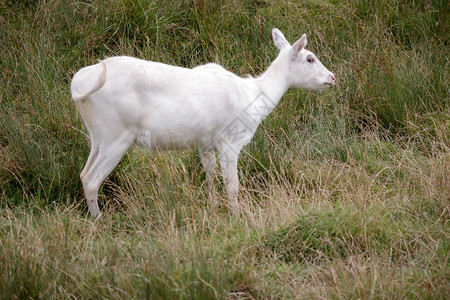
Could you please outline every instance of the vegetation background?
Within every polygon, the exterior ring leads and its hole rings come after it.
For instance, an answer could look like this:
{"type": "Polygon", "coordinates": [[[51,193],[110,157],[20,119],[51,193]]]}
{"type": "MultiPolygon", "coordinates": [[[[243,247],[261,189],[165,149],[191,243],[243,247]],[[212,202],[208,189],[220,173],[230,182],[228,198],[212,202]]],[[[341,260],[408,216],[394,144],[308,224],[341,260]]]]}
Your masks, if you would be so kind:
{"type": "Polygon", "coordinates": [[[449,53],[449,2],[440,0],[321,0],[287,1],[251,0],[130,1],[9,0],[0,3],[0,186],[0,295],[2,299],[103,298],[199,299],[222,298],[273,299],[277,298],[444,299],[450,294],[449,241],[450,166],[449,53]],[[98,221],[89,219],[78,176],[89,153],[89,141],[69,93],[70,79],[77,70],[107,56],[127,55],[188,67],[215,61],[240,76],[261,74],[278,53],[271,40],[271,28],[280,28],[292,43],[306,32],[310,48],[337,77],[335,88],[322,92],[288,91],[277,108],[260,127],[251,144],[246,147],[239,163],[243,215],[232,219],[219,175],[219,202],[209,203],[198,153],[194,151],[152,153],[132,148],[104,185],[99,199],[104,213],[98,221]]]}

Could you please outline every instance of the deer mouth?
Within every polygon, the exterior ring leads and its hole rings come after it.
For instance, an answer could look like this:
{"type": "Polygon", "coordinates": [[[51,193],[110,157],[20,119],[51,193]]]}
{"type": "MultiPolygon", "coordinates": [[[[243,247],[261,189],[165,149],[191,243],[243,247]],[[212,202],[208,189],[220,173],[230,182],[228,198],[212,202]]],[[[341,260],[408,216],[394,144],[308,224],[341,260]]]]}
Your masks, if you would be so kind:
{"type": "Polygon", "coordinates": [[[327,87],[331,87],[335,84],[333,83],[325,82],[324,85],[327,87]]]}

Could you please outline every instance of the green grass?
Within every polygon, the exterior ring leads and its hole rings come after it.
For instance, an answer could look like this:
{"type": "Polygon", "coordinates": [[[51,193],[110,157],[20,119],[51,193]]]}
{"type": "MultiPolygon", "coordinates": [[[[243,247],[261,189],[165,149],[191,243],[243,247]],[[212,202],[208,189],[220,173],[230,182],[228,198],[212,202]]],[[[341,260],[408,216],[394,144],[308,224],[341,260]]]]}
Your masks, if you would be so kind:
{"type": "Polygon", "coordinates": [[[445,299],[450,292],[449,243],[450,164],[449,55],[449,8],[445,1],[300,1],[128,1],[5,1],[0,4],[0,41],[4,49],[0,58],[0,295],[5,299],[47,298],[254,299],[281,298],[344,299],[445,299]],[[70,79],[77,70],[107,56],[128,55],[188,67],[215,61],[240,76],[260,74],[278,54],[269,35],[273,26],[281,29],[292,43],[304,33],[308,33],[309,47],[337,77],[336,87],[323,93],[289,90],[273,113],[263,122],[251,143],[244,149],[239,162],[241,217],[231,218],[221,177],[217,175],[218,202],[209,202],[198,151],[150,152],[133,148],[103,185],[99,199],[103,215],[97,222],[88,217],[79,176],[89,152],[89,140],[69,93],[70,79]]]}

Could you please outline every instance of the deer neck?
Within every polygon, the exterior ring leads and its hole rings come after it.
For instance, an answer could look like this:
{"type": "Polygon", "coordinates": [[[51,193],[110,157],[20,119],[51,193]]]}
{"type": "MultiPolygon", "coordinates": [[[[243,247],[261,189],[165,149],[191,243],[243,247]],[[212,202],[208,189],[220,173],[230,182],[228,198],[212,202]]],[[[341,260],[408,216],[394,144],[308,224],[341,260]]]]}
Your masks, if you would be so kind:
{"type": "Polygon", "coordinates": [[[247,112],[254,116],[255,122],[258,124],[264,120],[273,110],[289,87],[289,78],[288,76],[289,62],[282,51],[277,58],[272,63],[263,74],[255,79],[259,91],[257,97],[251,101],[250,105],[246,108],[247,112]]]}
{"type": "Polygon", "coordinates": [[[281,52],[280,54],[272,63],[263,74],[256,79],[262,94],[269,99],[273,106],[272,109],[277,105],[281,98],[288,89],[289,87],[289,78],[288,73],[289,63],[281,52]]]}
{"type": "Polygon", "coordinates": [[[288,61],[285,60],[283,56],[279,55],[277,58],[262,75],[254,79],[258,89],[256,97],[251,99],[243,112],[251,119],[253,125],[258,126],[273,110],[289,87],[288,78],[288,70],[289,66],[287,65],[288,61]]]}

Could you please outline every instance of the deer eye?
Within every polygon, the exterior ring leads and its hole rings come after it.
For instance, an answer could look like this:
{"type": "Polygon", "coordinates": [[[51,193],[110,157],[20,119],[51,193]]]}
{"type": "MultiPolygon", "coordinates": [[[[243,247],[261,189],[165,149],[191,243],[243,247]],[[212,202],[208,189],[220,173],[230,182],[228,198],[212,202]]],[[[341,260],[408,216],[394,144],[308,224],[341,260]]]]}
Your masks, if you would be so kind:
{"type": "Polygon", "coordinates": [[[314,63],[315,59],[313,58],[315,57],[309,56],[308,55],[307,60],[309,63],[314,63]]]}

